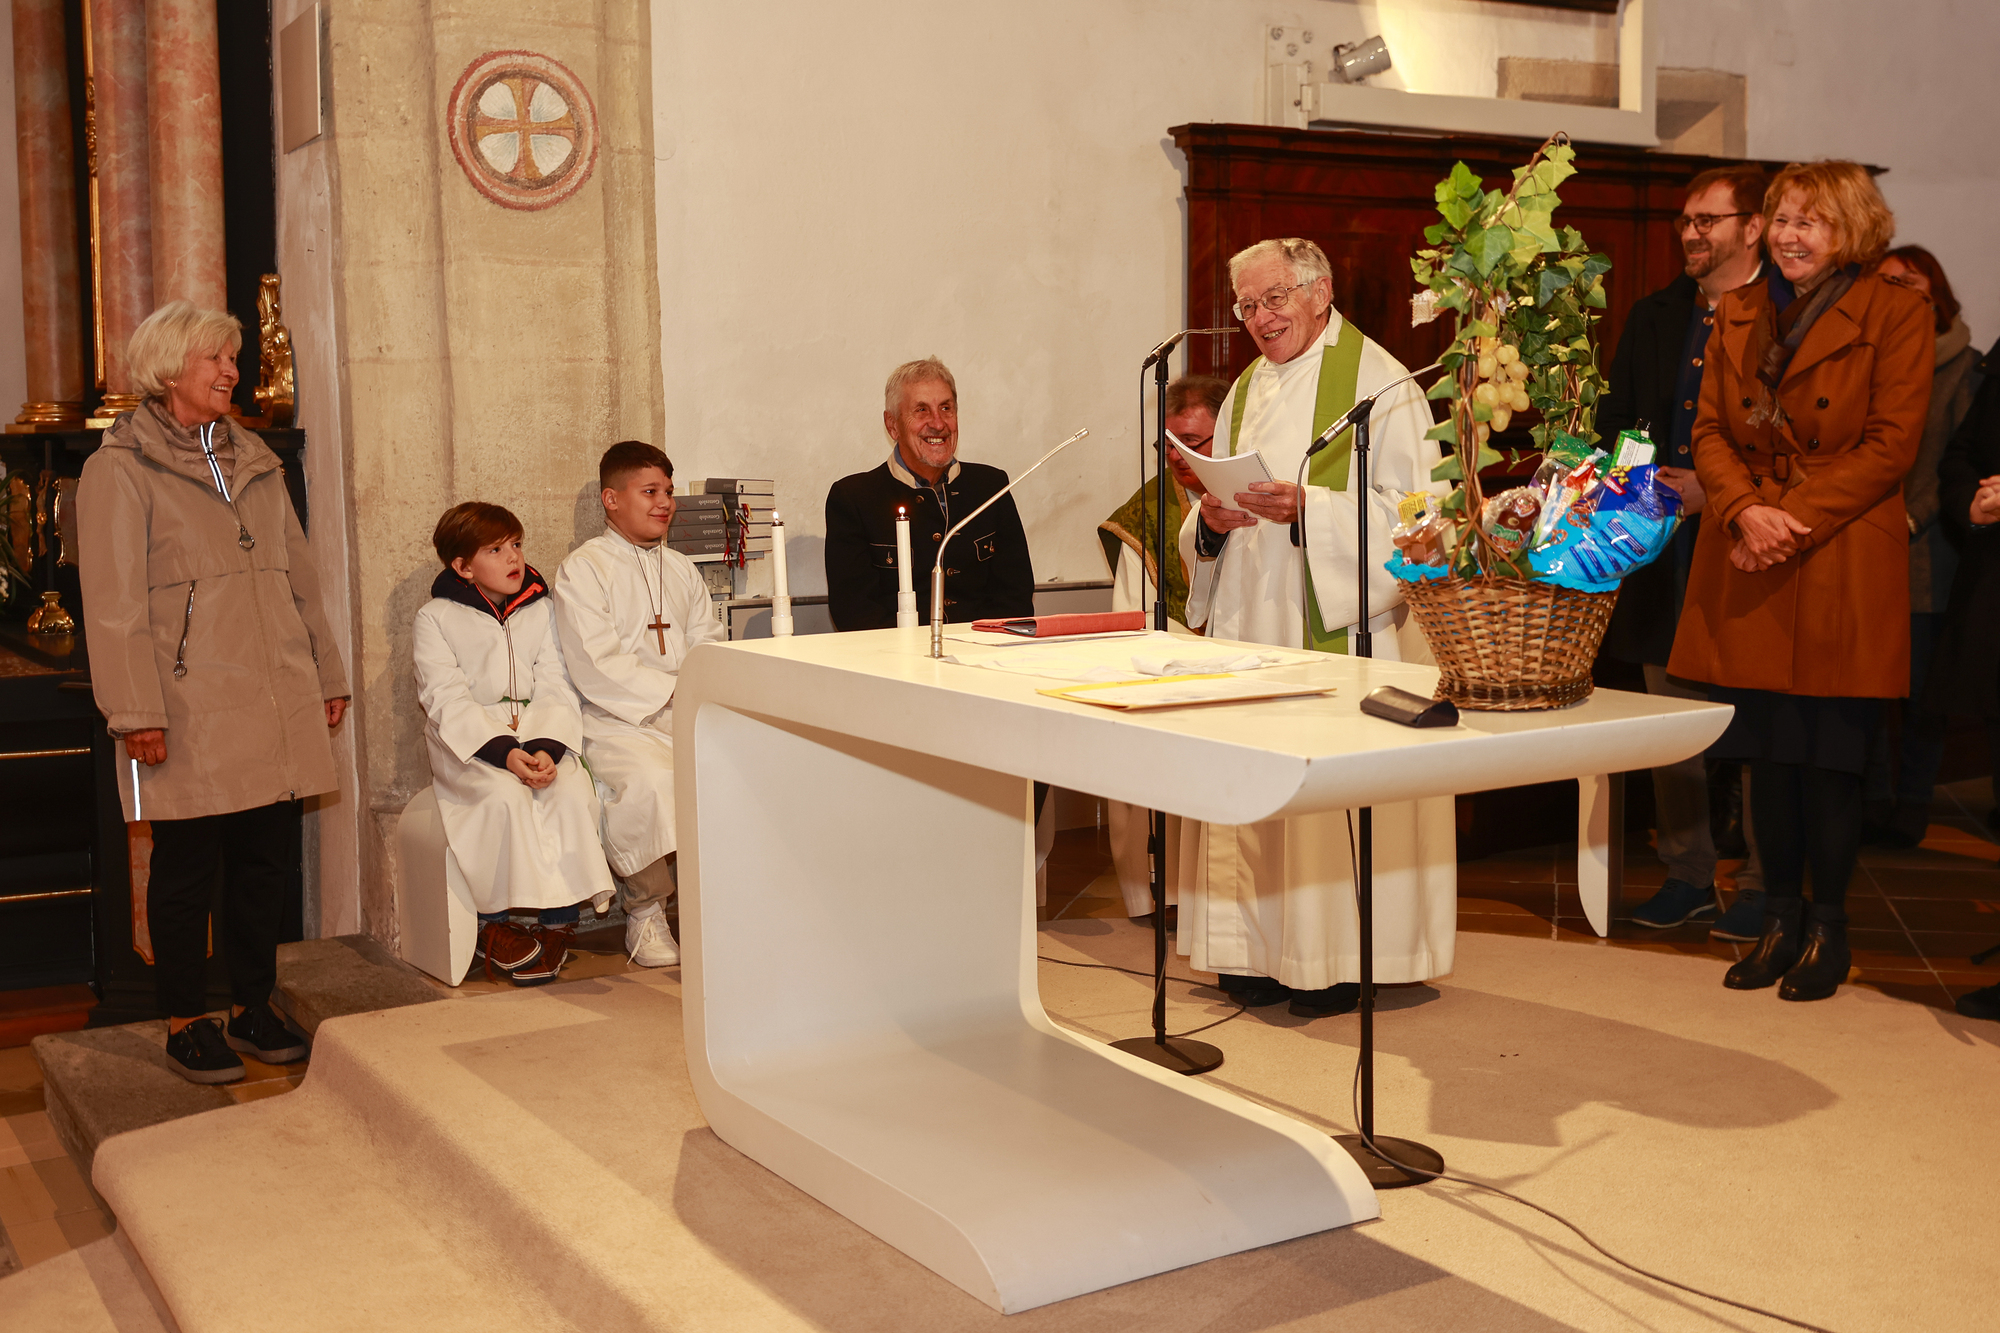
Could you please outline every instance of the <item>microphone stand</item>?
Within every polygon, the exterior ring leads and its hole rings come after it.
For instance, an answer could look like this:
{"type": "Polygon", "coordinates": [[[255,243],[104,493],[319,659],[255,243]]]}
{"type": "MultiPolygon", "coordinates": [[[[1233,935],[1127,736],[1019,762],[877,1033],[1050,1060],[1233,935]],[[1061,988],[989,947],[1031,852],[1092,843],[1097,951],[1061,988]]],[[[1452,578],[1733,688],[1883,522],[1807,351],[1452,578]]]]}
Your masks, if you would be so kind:
{"type": "MultiPolygon", "coordinates": [[[[1212,1044],[1165,1034],[1165,973],[1167,956],[1166,847],[1166,813],[1160,810],[1149,811],[1148,851],[1150,856],[1154,950],[1154,991],[1151,1036],[1123,1039],[1109,1043],[1115,1048],[1170,1070],[1189,1075],[1207,1073],[1223,1065],[1224,1054],[1212,1044]]],[[[1154,547],[1154,630],[1166,633],[1170,621],[1166,596],[1167,544],[1166,519],[1169,471],[1165,419],[1172,347],[1189,333],[1232,333],[1236,330],[1183,330],[1154,349],[1141,368],[1154,370],[1157,412],[1154,547]]]]}
{"type": "Polygon", "coordinates": [[[934,563],[931,593],[931,623],[932,637],[931,658],[938,659],[943,657],[943,633],[944,579],[942,563],[948,542],[977,516],[1013,490],[1016,486],[1062,450],[1088,435],[1089,431],[1085,428],[1077,431],[1050,450],[1019,476],[1014,478],[948,530],[940,542],[934,563]]]}
{"type": "MultiPolygon", "coordinates": [[[[1358,1134],[1334,1136],[1358,1163],[1374,1189],[1382,1190],[1426,1183],[1444,1170],[1444,1158],[1431,1147],[1409,1140],[1374,1133],[1374,984],[1372,918],[1372,806],[1356,811],[1358,826],[1355,877],[1360,973],[1359,1011],[1360,1047],[1357,1072],[1360,1104],[1358,1134]]],[[[1357,502],[1357,567],[1359,620],[1350,655],[1372,659],[1369,595],[1370,557],[1368,541],[1370,420],[1377,400],[1390,389],[1436,368],[1435,364],[1391,382],[1359,402],[1314,442],[1300,466],[1301,479],[1311,457],[1351,425],[1353,432],[1354,492],[1357,502]]],[[[1306,527],[1303,494],[1300,511],[1301,559],[1305,555],[1306,527]]]]}

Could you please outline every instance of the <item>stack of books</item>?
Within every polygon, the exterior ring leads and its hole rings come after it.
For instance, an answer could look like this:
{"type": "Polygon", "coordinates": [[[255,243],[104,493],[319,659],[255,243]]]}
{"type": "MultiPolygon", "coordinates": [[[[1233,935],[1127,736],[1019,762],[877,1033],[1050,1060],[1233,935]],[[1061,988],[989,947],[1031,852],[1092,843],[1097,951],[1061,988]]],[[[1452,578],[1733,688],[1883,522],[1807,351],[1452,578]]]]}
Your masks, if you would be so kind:
{"type": "Polygon", "coordinates": [[[669,547],[697,560],[721,560],[741,555],[763,555],[771,550],[771,515],[775,500],[775,482],[767,479],[709,478],[693,480],[678,492],[678,507],[667,537],[669,547]]]}

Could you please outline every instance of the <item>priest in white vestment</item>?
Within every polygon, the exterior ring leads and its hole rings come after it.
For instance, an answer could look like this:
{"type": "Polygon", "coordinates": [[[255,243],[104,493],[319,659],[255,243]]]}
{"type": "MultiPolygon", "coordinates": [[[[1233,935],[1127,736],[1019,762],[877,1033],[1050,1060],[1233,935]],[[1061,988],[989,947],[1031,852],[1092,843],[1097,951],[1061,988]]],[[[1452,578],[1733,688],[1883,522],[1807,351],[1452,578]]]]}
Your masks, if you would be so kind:
{"type": "MultiPolygon", "coordinates": [[[[1233,385],[1218,414],[1214,456],[1260,451],[1275,480],[1234,496],[1203,495],[1180,529],[1181,555],[1191,569],[1187,622],[1215,638],[1345,653],[1359,615],[1355,560],[1359,503],[1369,505],[1369,598],[1375,657],[1398,658],[1397,629],[1405,614],[1399,586],[1383,569],[1403,492],[1448,490],[1429,476],[1441,450],[1423,437],[1433,423],[1420,387],[1408,384],[1381,397],[1371,420],[1370,495],[1354,495],[1350,432],[1315,458],[1303,492],[1292,483],[1312,439],[1363,397],[1407,371],[1333,309],[1330,267],[1317,244],[1290,238],[1260,242],[1229,261],[1238,312],[1260,355],[1233,385]],[[1302,569],[1301,536],[1311,570],[1302,569]]],[[[1194,969],[1219,973],[1223,989],[1250,1005],[1291,1001],[1292,1013],[1310,1017],[1351,1011],[1358,997],[1359,957],[1350,812],[1337,811],[1242,826],[1184,824],[1180,854],[1186,865],[1177,941],[1194,969]]],[[[1450,796],[1374,807],[1374,959],[1378,983],[1414,982],[1449,973],[1452,967],[1456,914],[1454,805],[1450,796]]],[[[1183,466],[1181,480],[1198,492],[1200,483],[1183,466]]]]}
{"type": "Polygon", "coordinates": [[[583,752],[603,800],[603,846],[611,868],[621,883],[621,903],[628,917],[626,949],[640,966],[670,966],[679,956],[664,916],[664,907],[675,891],[676,834],[672,702],[681,664],[696,645],[725,638],[704,580],[692,562],[664,542],[674,510],[671,463],[659,449],[637,442],[622,442],[607,451],[600,465],[601,499],[606,512],[607,531],[573,550],[556,572],[554,595],[563,656],[582,703],[583,752]]]}

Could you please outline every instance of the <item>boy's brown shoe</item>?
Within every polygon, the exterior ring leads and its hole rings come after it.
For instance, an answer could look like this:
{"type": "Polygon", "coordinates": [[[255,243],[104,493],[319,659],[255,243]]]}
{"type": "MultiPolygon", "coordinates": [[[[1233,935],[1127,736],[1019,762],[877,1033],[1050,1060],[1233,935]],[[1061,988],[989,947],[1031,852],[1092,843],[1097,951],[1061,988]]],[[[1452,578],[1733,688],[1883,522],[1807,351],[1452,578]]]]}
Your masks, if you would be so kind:
{"type": "Polygon", "coordinates": [[[477,953],[485,958],[487,979],[492,981],[494,969],[510,974],[531,963],[543,952],[543,946],[533,933],[507,920],[484,924],[479,932],[477,953]]]}
{"type": "Polygon", "coordinates": [[[566,960],[567,954],[574,941],[574,925],[549,926],[544,925],[533,928],[541,943],[540,953],[533,961],[511,972],[516,986],[530,986],[544,984],[555,979],[566,960]]]}

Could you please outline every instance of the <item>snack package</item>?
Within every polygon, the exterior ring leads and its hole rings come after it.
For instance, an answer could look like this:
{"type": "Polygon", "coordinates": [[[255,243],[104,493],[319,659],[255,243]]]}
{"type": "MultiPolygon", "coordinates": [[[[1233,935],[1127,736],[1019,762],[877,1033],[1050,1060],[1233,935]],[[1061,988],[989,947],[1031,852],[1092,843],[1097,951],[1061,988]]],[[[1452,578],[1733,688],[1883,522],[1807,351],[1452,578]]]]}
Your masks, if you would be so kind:
{"type": "Polygon", "coordinates": [[[1547,543],[1559,525],[1567,518],[1579,524],[1585,521],[1592,510],[1600,473],[1608,457],[1601,451],[1593,450],[1590,456],[1551,482],[1544,493],[1539,522],[1534,535],[1537,547],[1547,543]]]}
{"type": "Polygon", "coordinates": [[[1588,592],[1613,591],[1626,574],[1652,561],[1665,549],[1677,526],[1681,504],[1678,494],[1657,480],[1655,465],[1648,463],[1608,471],[1593,493],[1593,503],[1587,511],[1572,510],[1570,521],[1560,525],[1549,540],[1530,552],[1528,563],[1533,578],[1588,592]]]}
{"type": "Polygon", "coordinates": [[[1524,548],[1536,530],[1538,518],[1545,513],[1543,497],[1532,487],[1524,486],[1505,491],[1486,500],[1480,518],[1481,526],[1493,548],[1504,556],[1512,556],[1524,548]]]}
{"type": "Polygon", "coordinates": [[[1441,566],[1447,563],[1449,527],[1442,515],[1439,497],[1429,493],[1415,492],[1406,495],[1398,507],[1399,521],[1391,534],[1392,542],[1406,563],[1421,566],[1441,566]]]}
{"type": "Polygon", "coordinates": [[[1627,468],[1656,462],[1656,446],[1644,431],[1628,430],[1620,432],[1615,445],[1614,466],[1627,468]]]}

